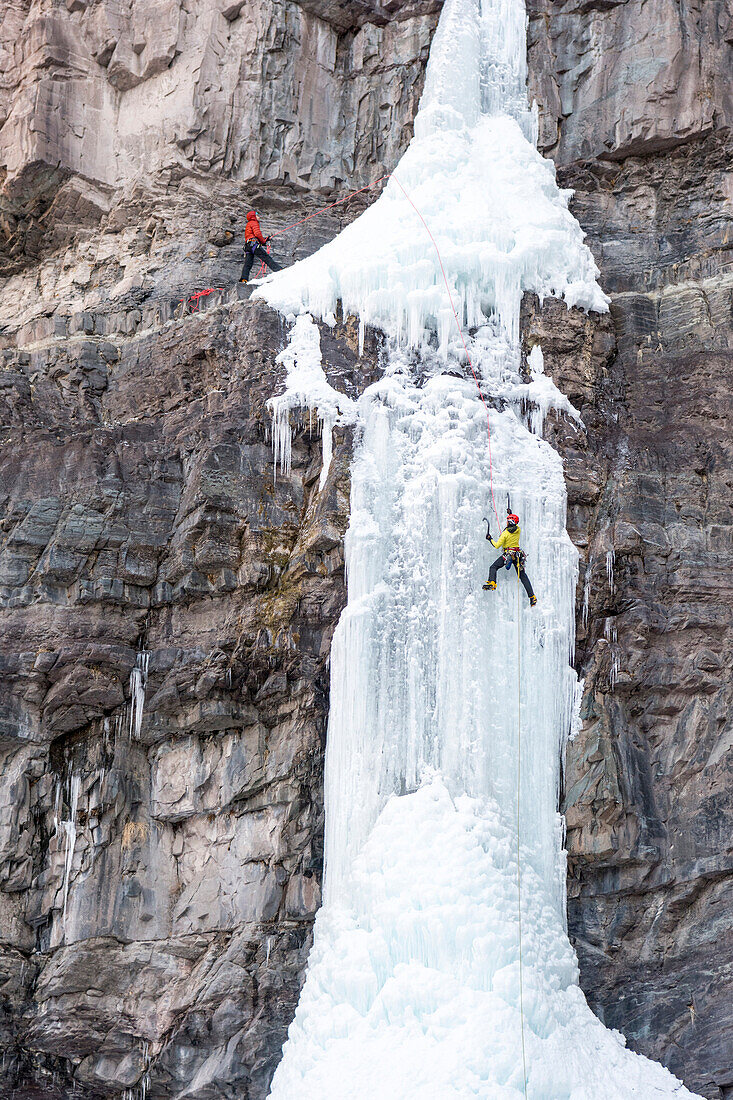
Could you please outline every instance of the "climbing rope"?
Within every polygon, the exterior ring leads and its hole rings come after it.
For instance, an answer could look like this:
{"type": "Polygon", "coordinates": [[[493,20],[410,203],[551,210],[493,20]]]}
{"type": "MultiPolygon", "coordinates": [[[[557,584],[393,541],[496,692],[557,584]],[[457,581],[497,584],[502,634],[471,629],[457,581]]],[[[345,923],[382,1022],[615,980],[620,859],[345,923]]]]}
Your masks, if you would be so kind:
{"type": "MultiPolygon", "coordinates": [[[[325,206],[318,209],[305,217],[294,222],[270,234],[270,238],[281,235],[294,228],[316,217],[333,208],[346,202],[351,198],[374,187],[391,177],[387,174],[357,190],[350,192],[345,196],[325,206]]],[[[258,279],[265,271],[265,265],[263,260],[257,273],[258,279]]]]}
{"type": "Polygon", "coordinates": [[[488,439],[489,473],[490,494],[499,529],[501,530],[501,522],[495,500],[493,488],[493,469],[491,447],[491,434],[489,408],[484,397],[478,377],[474,368],[468,348],[453,300],[440,252],[434,237],[423,216],[397,177],[393,173],[392,177],[398,185],[420,219],[435,249],[452,311],[455,321],[478,392],[486,412],[488,439]]]}
{"type": "Polygon", "coordinates": [[[516,825],[517,843],[516,847],[517,863],[518,919],[519,992],[523,1081],[524,1096],[527,1100],[527,1080],[525,1038],[525,1022],[523,1002],[523,957],[522,924],[521,866],[520,851],[521,821],[521,653],[521,636],[520,575],[518,565],[516,569],[517,575],[517,796],[516,825]]]}
{"type": "Polygon", "coordinates": [[[201,304],[201,299],[217,292],[223,292],[224,287],[213,287],[203,289],[194,293],[187,298],[178,300],[181,308],[181,314],[188,308],[192,312],[199,312],[201,304]]]}
{"type": "Polygon", "coordinates": [[[270,236],[272,237],[281,235],[291,229],[294,228],[334,207],[347,201],[354,196],[370,189],[390,178],[388,174],[356,190],[351,192],[342,198],[315,211],[309,215],[282,228],[274,232],[270,236]]]}

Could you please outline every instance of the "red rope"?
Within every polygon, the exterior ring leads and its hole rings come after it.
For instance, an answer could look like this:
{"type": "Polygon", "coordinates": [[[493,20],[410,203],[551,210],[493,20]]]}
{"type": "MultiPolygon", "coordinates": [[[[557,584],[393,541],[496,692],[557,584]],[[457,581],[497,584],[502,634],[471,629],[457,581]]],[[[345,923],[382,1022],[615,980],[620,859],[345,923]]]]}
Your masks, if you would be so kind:
{"type": "MultiPolygon", "coordinates": [[[[260,266],[257,272],[256,278],[260,278],[264,274],[266,269],[264,261],[260,261],[260,266]]],[[[269,255],[270,250],[269,246],[266,246],[266,250],[269,255]]]]}
{"type": "Polygon", "coordinates": [[[357,190],[350,193],[344,197],[315,211],[311,214],[271,234],[271,236],[275,236],[280,235],[293,228],[315,217],[332,208],[345,202],[356,195],[370,189],[380,183],[389,178],[389,173],[357,190]]]}
{"type": "MultiPolygon", "coordinates": [[[[345,196],[334,202],[318,209],[309,215],[280,229],[270,234],[270,237],[281,235],[291,229],[300,225],[334,207],[344,203],[354,196],[372,188],[385,180],[389,179],[389,174],[370,183],[359,189],[349,193],[345,196]]],[[[258,278],[265,273],[265,263],[262,261],[255,277],[258,278]]]]}
{"type": "Polygon", "coordinates": [[[191,295],[189,298],[180,300],[181,303],[185,303],[193,308],[193,303],[196,303],[196,309],[198,309],[200,305],[200,299],[215,292],[221,292],[225,288],[219,287],[213,287],[198,291],[191,295]]]}
{"type": "Polygon", "coordinates": [[[485,407],[487,420],[489,464],[490,476],[490,491],[492,503],[500,533],[501,531],[501,522],[494,497],[493,486],[493,471],[491,447],[491,434],[489,414],[489,408],[484,398],[478,378],[474,369],[473,365],[453,301],[452,296],[440,253],[435,239],[424,218],[397,177],[391,176],[398,185],[423,224],[431,240],[436,252],[453,314],[459,334],[465,350],[467,359],[477,387],[480,398],[485,407]]]}

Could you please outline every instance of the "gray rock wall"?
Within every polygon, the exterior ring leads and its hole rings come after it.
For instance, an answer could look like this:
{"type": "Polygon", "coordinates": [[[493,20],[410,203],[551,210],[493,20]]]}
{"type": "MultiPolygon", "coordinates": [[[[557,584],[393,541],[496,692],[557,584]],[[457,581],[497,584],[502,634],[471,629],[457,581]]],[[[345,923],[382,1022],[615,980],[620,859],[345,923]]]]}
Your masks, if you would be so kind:
{"type": "MultiPolygon", "coordinates": [[[[278,318],[263,307],[231,301],[206,313],[137,336],[37,342],[31,352],[6,354],[3,391],[7,402],[0,475],[2,514],[0,567],[3,631],[0,708],[0,961],[6,1082],[14,1085],[68,1077],[101,1096],[147,1086],[149,1096],[264,1096],[293,1012],[320,894],[322,863],[322,782],[330,638],[344,600],[342,539],[348,517],[348,439],[338,433],[329,479],[320,493],[321,441],[306,417],[296,428],[291,474],[274,476],[266,400],[283,382],[275,359],[284,335],[278,318]],[[94,362],[94,387],[66,387],[61,359],[73,353],[94,362]]],[[[355,393],[362,382],[345,328],[326,346],[332,378],[355,393]]]]}
{"type": "Polygon", "coordinates": [[[578,396],[589,431],[589,451],[566,439],[571,532],[584,558],[578,595],[578,665],[585,678],[582,732],[568,750],[565,796],[569,855],[569,919],[587,997],[604,1022],[623,1031],[635,1048],[663,1061],[691,1087],[714,1100],[733,1096],[733,945],[729,915],[733,911],[731,677],[733,662],[729,580],[733,563],[731,347],[732,114],[733,9],[724,1],[687,4],[648,0],[641,4],[531,3],[530,37],[531,89],[541,108],[540,141],[557,162],[560,182],[576,190],[573,205],[601,268],[604,287],[612,296],[614,352],[574,359],[572,332],[556,317],[545,334],[566,390],[578,396]]]}
{"type": "Polygon", "coordinates": [[[237,180],[243,184],[289,183],[303,190],[360,186],[387,172],[410,137],[437,5],[426,0],[392,18],[382,9],[361,2],[297,4],[294,0],[204,0],[190,5],[181,0],[41,0],[10,0],[0,13],[0,62],[4,75],[0,88],[0,245],[5,237],[7,270],[48,252],[48,227],[77,207],[92,223],[108,212],[114,194],[158,186],[169,191],[187,177],[237,180]]]}

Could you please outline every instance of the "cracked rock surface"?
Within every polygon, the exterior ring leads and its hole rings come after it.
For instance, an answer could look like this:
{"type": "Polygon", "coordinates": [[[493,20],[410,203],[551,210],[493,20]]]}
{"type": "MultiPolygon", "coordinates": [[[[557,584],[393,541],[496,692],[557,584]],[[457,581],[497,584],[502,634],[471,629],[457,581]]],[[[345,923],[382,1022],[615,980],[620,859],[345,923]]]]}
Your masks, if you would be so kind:
{"type": "MultiPolygon", "coordinates": [[[[0,479],[3,494],[2,559],[3,631],[0,755],[3,780],[0,813],[0,921],[3,931],[4,1037],[19,1081],[48,1067],[105,1096],[147,1083],[150,1095],[264,1095],[295,1005],[320,893],[322,862],[322,781],[330,638],[344,600],[342,539],[348,516],[348,439],[339,431],[327,484],[318,492],[322,444],[306,418],[295,429],[291,473],[274,477],[266,400],[283,382],[275,358],[283,339],[279,320],[270,310],[242,301],[131,340],[121,339],[95,369],[102,383],[83,392],[58,382],[51,346],[37,347],[12,372],[8,401],[19,416],[4,432],[0,479]]],[[[330,336],[332,363],[352,355],[347,339],[330,336]]]]}
{"type": "Polygon", "coordinates": [[[569,927],[581,963],[581,983],[595,1012],[610,1026],[623,1031],[633,1047],[663,1062],[692,1089],[713,1100],[733,1097],[733,935],[733,799],[731,572],[733,564],[733,403],[729,389],[733,342],[731,83],[733,11],[728,3],[550,3],[530,3],[530,88],[540,107],[540,143],[557,164],[560,183],[576,190],[572,208],[585,229],[610,295],[613,345],[575,336],[563,317],[535,317],[530,338],[541,342],[561,385],[582,412],[588,431],[585,443],[564,430],[571,534],[581,551],[577,662],[585,681],[580,734],[568,747],[564,796],[569,852],[569,927]]]}

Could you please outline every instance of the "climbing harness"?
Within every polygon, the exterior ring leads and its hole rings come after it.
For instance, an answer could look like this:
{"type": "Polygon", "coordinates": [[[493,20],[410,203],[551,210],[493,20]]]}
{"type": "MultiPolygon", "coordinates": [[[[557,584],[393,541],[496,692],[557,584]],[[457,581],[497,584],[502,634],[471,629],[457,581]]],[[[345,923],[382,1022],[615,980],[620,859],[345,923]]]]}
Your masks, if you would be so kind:
{"type": "Polygon", "coordinates": [[[504,551],[504,567],[508,570],[514,565],[517,569],[517,574],[519,578],[519,572],[524,568],[524,564],[526,560],[526,553],[519,548],[511,548],[504,551]]]}

